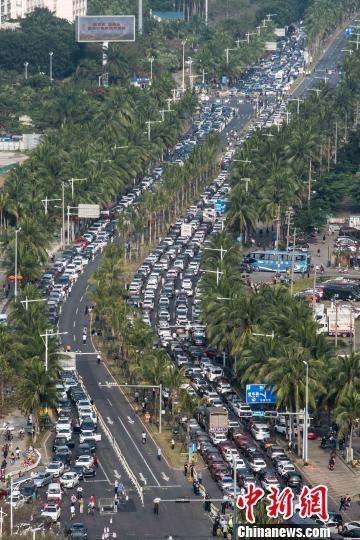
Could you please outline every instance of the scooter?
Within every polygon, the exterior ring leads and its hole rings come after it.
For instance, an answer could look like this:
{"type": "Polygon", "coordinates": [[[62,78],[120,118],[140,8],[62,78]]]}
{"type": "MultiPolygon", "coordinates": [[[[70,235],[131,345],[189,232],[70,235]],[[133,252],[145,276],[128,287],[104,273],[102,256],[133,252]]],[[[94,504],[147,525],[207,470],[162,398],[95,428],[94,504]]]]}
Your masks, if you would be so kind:
{"type": "Polygon", "coordinates": [[[324,437],[323,437],[320,444],[320,448],[325,449],[328,447],[328,442],[326,438],[324,437]]]}

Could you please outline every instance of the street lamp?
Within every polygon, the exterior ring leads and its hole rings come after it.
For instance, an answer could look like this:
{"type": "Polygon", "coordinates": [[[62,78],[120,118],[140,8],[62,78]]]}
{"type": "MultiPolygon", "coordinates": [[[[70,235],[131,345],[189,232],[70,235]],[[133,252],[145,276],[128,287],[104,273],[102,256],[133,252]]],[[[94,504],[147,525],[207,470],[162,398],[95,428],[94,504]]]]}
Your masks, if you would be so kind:
{"type": "Polygon", "coordinates": [[[43,340],[45,347],[45,371],[48,371],[48,338],[51,337],[68,334],[68,332],[52,332],[51,330],[47,330],[46,329],[45,334],[40,334],[40,337],[45,338],[45,341],[43,338],[43,340]]]}
{"type": "Polygon", "coordinates": [[[49,51],[50,65],[50,82],[54,81],[53,80],[53,54],[55,54],[51,51],[50,53],[49,51]]]}
{"type": "Polygon", "coordinates": [[[17,286],[18,276],[18,234],[21,230],[21,226],[19,229],[15,230],[15,280],[14,291],[15,301],[16,303],[18,292],[17,286]]]}
{"type": "Polygon", "coordinates": [[[28,68],[29,62],[25,62],[24,64],[25,72],[25,80],[29,79],[28,78],[28,68]]]}
{"type": "Polygon", "coordinates": [[[150,63],[150,78],[151,82],[153,78],[153,63],[155,59],[154,55],[153,57],[152,55],[149,59],[150,63]]]}
{"type": "MultiPolygon", "coordinates": [[[[308,461],[308,412],[309,390],[309,366],[307,361],[302,361],[306,367],[306,378],[305,401],[305,414],[304,423],[303,438],[304,436],[303,445],[303,455],[304,465],[306,465],[308,461]]],[[[298,425],[298,429],[300,429],[300,425],[298,425]]]]}

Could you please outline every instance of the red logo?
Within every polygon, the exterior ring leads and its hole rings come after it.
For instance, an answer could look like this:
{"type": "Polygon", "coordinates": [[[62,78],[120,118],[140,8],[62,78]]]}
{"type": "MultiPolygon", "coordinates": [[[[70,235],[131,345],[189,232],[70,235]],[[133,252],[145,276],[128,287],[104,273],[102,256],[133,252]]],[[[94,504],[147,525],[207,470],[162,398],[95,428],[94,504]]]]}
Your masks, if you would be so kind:
{"type": "MultiPolygon", "coordinates": [[[[247,523],[255,523],[255,519],[254,510],[258,502],[266,498],[269,502],[266,507],[267,516],[275,519],[281,516],[286,520],[292,517],[295,512],[294,505],[295,493],[288,487],[281,490],[275,486],[270,487],[270,493],[265,497],[264,489],[256,487],[254,483],[249,483],[247,486],[247,492],[243,495],[238,496],[236,503],[237,508],[245,511],[245,518],[247,523]]],[[[312,488],[304,485],[299,496],[299,514],[301,518],[309,518],[316,516],[326,522],[329,519],[327,495],[328,497],[328,486],[320,485],[312,488]]]]}

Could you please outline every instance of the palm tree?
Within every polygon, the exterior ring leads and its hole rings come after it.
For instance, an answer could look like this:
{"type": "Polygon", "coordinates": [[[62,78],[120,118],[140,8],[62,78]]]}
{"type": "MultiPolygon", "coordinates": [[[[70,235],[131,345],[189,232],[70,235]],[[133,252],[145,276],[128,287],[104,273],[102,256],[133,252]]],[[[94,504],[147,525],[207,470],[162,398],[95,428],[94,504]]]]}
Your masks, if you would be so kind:
{"type": "Polygon", "coordinates": [[[353,353],[345,356],[338,356],[331,358],[329,367],[328,376],[330,394],[330,398],[337,404],[341,403],[343,399],[355,392],[360,392],[360,354],[353,353]]]}
{"type": "Polygon", "coordinates": [[[353,433],[355,428],[358,423],[360,416],[360,392],[353,390],[351,392],[342,398],[335,410],[335,418],[340,428],[339,435],[341,436],[349,434],[348,449],[349,447],[349,456],[351,459],[352,453],[353,433]]]}
{"type": "Polygon", "coordinates": [[[45,370],[44,363],[39,360],[34,358],[25,365],[19,388],[19,397],[21,410],[26,414],[31,414],[33,418],[33,424],[35,428],[33,435],[36,439],[36,435],[39,431],[39,422],[42,409],[48,406],[54,406],[56,398],[56,393],[54,384],[55,380],[51,372],[45,370]]]}

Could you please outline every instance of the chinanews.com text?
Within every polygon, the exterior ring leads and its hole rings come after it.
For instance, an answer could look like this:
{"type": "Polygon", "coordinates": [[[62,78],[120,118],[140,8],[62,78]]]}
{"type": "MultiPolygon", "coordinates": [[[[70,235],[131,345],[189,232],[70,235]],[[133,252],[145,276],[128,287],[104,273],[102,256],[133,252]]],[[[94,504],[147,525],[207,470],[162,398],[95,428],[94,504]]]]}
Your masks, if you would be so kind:
{"type": "Polygon", "coordinates": [[[279,525],[275,526],[263,525],[240,525],[238,528],[238,539],[277,539],[281,538],[310,539],[326,539],[330,538],[330,530],[322,527],[303,527],[279,525]]]}

